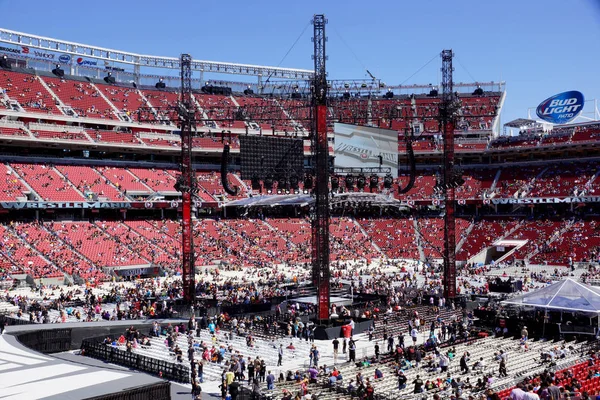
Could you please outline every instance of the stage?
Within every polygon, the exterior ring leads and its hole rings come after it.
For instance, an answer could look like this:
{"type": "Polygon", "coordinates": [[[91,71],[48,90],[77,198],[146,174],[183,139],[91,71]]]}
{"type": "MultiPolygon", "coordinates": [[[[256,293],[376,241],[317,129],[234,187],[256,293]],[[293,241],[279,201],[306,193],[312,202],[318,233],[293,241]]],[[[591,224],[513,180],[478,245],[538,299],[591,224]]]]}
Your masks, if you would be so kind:
{"type": "Polygon", "coordinates": [[[110,394],[143,386],[158,384],[164,381],[145,374],[136,372],[113,365],[101,363],[98,367],[93,365],[96,361],[84,357],[66,353],[50,356],[41,354],[28,349],[19,343],[15,337],[5,333],[0,338],[0,391],[3,400],[33,400],[37,399],[52,400],[77,400],[91,398],[110,394]]]}
{"type": "MultiPolygon", "coordinates": [[[[312,296],[306,296],[292,299],[287,302],[290,303],[295,303],[308,304],[317,305],[317,299],[316,294],[312,296]]],[[[342,297],[334,296],[330,296],[330,304],[338,306],[342,306],[341,305],[345,306],[352,305],[353,302],[352,299],[342,297]]]]}
{"type": "MultiPolygon", "coordinates": [[[[102,399],[106,396],[133,391],[147,393],[150,389],[152,398],[190,399],[191,386],[179,384],[121,366],[77,354],[82,339],[97,333],[114,336],[123,333],[127,327],[132,326],[147,331],[152,325],[153,320],[129,321],[88,322],[61,324],[36,324],[7,326],[3,335],[0,335],[0,397],[4,400],[27,400],[31,399],[60,400],[102,399]],[[49,355],[30,349],[16,339],[33,332],[45,337],[50,337],[51,331],[70,330],[67,349],[49,355]]],[[[161,323],[179,323],[183,320],[157,320],[161,323]]],[[[141,394],[147,398],[149,394],[141,394]]]]}

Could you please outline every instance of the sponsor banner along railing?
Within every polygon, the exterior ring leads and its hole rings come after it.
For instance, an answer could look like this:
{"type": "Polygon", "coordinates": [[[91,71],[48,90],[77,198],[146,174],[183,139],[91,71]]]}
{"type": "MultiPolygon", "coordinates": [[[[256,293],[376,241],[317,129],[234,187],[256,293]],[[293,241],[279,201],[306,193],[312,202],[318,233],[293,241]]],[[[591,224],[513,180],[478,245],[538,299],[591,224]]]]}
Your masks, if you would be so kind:
{"type": "MultiPolygon", "coordinates": [[[[38,209],[118,209],[122,210],[133,209],[176,209],[182,206],[180,201],[144,202],[122,202],[100,201],[63,202],[58,202],[42,201],[38,202],[34,201],[21,201],[19,202],[0,202],[0,209],[15,210],[38,209]]],[[[218,202],[196,202],[195,206],[198,208],[210,208],[218,207],[218,202]]]]}
{"type": "MultiPolygon", "coordinates": [[[[121,202],[99,201],[65,202],[50,202],[46,201],[40,202],[32,201],[10,202],[11,201],[0,202],[0,210],[44,210],[67,209],[116,209],[120,210],[151,209],[177,209],[181,208],[181,201],[175,201],[149,202],[121,202]]],[[[457,199],[456,204],[461,205],[524,205],[547,204],[569,204],[592,203],[600,202],[600,196],[582,196],[578,197],[551,197],[529,198],[503,198],[481,199],[457,199]]],[[[439,199],[426,199],[424,200],[404,200],[398,201],[399,205],[408,207],[424,205],[430,205],[439,206],[443,204],[443,201],[439,199]]],[[[194,206],[198,209],[203,208],[216,208],[220,207],[220,203],[216,202],[196,202],[194,206]]]]}

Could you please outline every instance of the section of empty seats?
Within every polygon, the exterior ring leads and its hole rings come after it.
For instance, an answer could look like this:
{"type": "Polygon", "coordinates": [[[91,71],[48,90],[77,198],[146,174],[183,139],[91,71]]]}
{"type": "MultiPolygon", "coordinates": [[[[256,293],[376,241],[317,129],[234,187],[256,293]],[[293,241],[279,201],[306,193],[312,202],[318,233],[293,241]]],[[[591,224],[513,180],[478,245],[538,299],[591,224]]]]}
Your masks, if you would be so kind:
{"type": "Polygon", "coordinates": [[[278,233],[288,241],[294,244],[298,250],[299,253],[308,255],[310,250],[311,236],[311,224],[309,219],[294,218],[278,219],[272,218],[274,219],[267,219],[268,224],[272,226],[278,233]]]}
{"type": "Polygon", "coordinates": [[[42,198],[39,200],[50,201],[81,201],[85,199],[72,185],[69,181],[60,175],[52,166],[41,164],[22,164],[12,163],[11,166],[19,176],[25,180],[29,186],[42,198]]]}
{"type": "Polygon", "coordinates": [[[137,136],[142,142],[149,146],[160,147],[166,147],[179,149],[181,146],[181,142],[180,137],[174,134],[166,134],[158,135],[147,133],[141,133],[137,136]]]}
{"type": "Polygon", "coordinates": [[[215,120],[218,127],[225,128],[241,129],[246,130],[246,124],[242,121],[233,119],[233,115],[228,111],[233,110],[235,105],[229,96],[202,94],[194,94],[194,96],[206,114],[209,120],[215,120]]]}
{"type": "Polygon", "coordinates": [[[10,99],[17,101],[24,110],[28,112],[44,113],[49,114],[61,114],[55,105],[54,98],[38,80],[39,78],[34,75],[13,72],[9,72],[4,70],[0,72],[0,91],[3,90],[10,99]]]}
{"type": "Polygon", "coordinates": [[[83,132],[57,131],[47,131],[35,129],[30,129],[33,136],[38,139],[46,140],[50,139],[57,140],[80,141],[89,142],[89,140],[83,132]]]}
{"type": "Polygon", "coordinates": [[[98,172],[118,189],[126,193],[149,193],[154,191],[143,183],[142,183],[141,179],[131,173],[128,169],[120,167],[94,167],[98,172]]]}
{"type": "Polygon", "coordinates": [[[25,200],[29,191],[22,181],[17,177],[7,165],[0,163],[0,200],[5,201],[10,201],[25,200]]]}
{"type": "Polygon", "coordinates": [[[139,265],[148,264],[148,260],[143,259],[126,246],[119,242],[92,223],[86,222],[54,222],[50,227],[64,242],[72,246],[99,267],[139,265]]]}
{"type": "Polygon", "coordinates": [[[443,257],[444,239],[444,220],[441,218],[422,218],[422,219],[417,220],[420,234],[418,237],[424,252],[425,257],[429,259],[439,259],[443,257]]]}
{"type": "Polygon", "coordinates": [[[60,99],[66,106],[70,106],[80,117],[98,118],[114,120],[118,119],[114,112],[112,107],[102,98],[93,85],[87,82],[68,80],[51,77],[44,77],[43,79],[50,88],[60,99]]]}
{"type": "Polygon", "coordinates": [[[363,228],[372,239],[375,244],[381,249],[386,256],[392,259],[419,259],[418,248],[416,244],[416,235],[414,227],[414,223],[412,219],[361,219],[360,223],[363,228]]]}
{"type": "MultiPolygon", "coordinates": [[[[249,259],[245,259],[243,254],[244,250],[242,239],[233,231],[223,223],[210,219],[202,219],[194,221],[195,250],[197,254],[196,263],[197,266],[207,265],[217,261],[225,261],[239,265],[249,265],[253,263],[249,259]]],[[[177,231],[177,240],[181,242],[181,231],[179,226],[170,226],[170,232],[177,231]]]]}
{"type": "Polygon", "coordinates": [[[177,263],[177,259],[162,249],[160,245],[153,244],[140,234],[129,226],[120,222],[107,221],[97,222],[97,226],[114,238],[115,242],[126,247],[142,257],[146,260],[150,261],[154,264],[161,264],[168,265],[177,263]]]}
{"type": "Polygon", "coordinates": [[[142,143],[130,132],[111,131],[99,130],[87,130],[88,135],[95,141],[98,142],[116,143],[127,144],[142,145],[142,143]]]}
{"type": "Polygon", "coordinates": [[[17,136],[26,137],[30,136],[28,134],[23,127],[1,126],[0,127],[0,135],[7,136],[17,136]]]}
{"type": "Polygon", "coordinates": [[[26,238],[21,238],[9,227],[0,225],[0,237],[3,237],[0,241],[0,253],[4,255],[12,264],[10,267],[14,274],[24,273],[30,275],[34,278],[49,277],[59,277],[63,275],[56,267],[36,253],[32,247],[28,243],[26,238]]]}
{"type": "Polygon", "coordinates": [[[174,186],[176,182],[175,176],[177,175],[177,172],[173,170],[169,171],[162,169],[157,169],[153,168],[149,169],[137,168],[130,168],[129,171],[148,187],[157,192],[176,192],[174,186]]]}
{"type": "Polygon", "coordinates": [[[395,195],[398,199],[405,200],[410,200],[431,199],[433,196],[433,190],[436,184],[436,177],[434,172],[420,172],[415,178],[414,186],[406,193],[402,194],[398,193],[399,189],[405,188],[409,181],[409,176],[405,175],[399,175],[397,180],[393,186],[395,195]]]}
{"type": "Polygon", "coordinates": [[[281,107],[272,99],[260,97],[246,96],[239,96],[234,97],[242,109],[248,108],[252,110],[250,118],[251,122],[254,122],[264,130],[272,130],[273,126],[277,132],[285,131],[292,132],[294,131],[294,127],[291,123],[281,107]],[[261,121],[252,121],[252,117],[261,119],[261,121]]]}
{"type": "Polygon", "coordinates": [[[223,223],[236,232],[245,242],[241,246],[239,257],[243,260],[256,264],[260,263],[261,260],[267,261],[292,262],[296,262],[297,257],[297,253],[291,251],[285,239],[280,236],[263,222],[259,220],[247,220],[238,219],[234,220],[224,220],[223,223]]]}
{"type": "Polygon", "coordinates": [[[242,185],[236,174],[228,174],[228,179],[231,186],[237,186],[239,190],[238,194],[234,196],[229,195],[225,192],[221,181],[221,177],[220,173],[214,172],[197,172],[198,183],[203,192],[214,198],[220,197],[237,198],[247,197],[247,194],[244,185],[242,185]]]}
{"type": "Polygon", "coordinates": [[[174,239],[174,237],[169,234],[169,230],[166,221],[128,221],[124,223],[136,232],[145,237],[152,245],[157,246],[170,255],[174,261],[178,260],[181,255],[181,242],[174,239]]]}
{"type": "Polygon", "coordinates": [[[455,189],[455,196],[459,199],[479,199],[483,198],[484,194],[488,194],[498,169],[489,169],[481,170],[465,170],[462,176],[465,182],[465,183],[455,189]]]}
{"type": "MultiPolygon", "coordinates": [[[[193,137],[193,148],[218,149],[223,149],[224,145],[224,141],[217,137],[193,137]]],[[[239,147],[239,145],[233,146],[233,142],[231,147],[239,147]]]]}
{"type": "Polygon", "coordinates": [[[506,219],[492,219],[484,218],[474,222],[474,226],[469,235],[468,239],[457,253],[456,258],[459,261],[467,261],[497,240],[501,238],[516,226],[519,221],[506,219]]]}
{"type": "Polygon", "coordinates": [[[143,99],[135,88],[128,88],[108,85],[100,84],[96,84],[97,87],[112,104],[120,111],[127,114],[132,120],[138,120],[138,115],[137,111],[142,107],[148,107],[147,103],[143,99]]]}
{"type": "Polygon", "coordinates": [[[506,168],[502,169],[495,191],[498,197],[504,198],[511,197],[522,197],[528,193],[533,186],[535,177],[543,170],[544,167],[534,166],[532,167],[506,168]]]}
{"type": "Polygon", "coordinates": [[[590,163],[556,164],[551,166],[540,176],[536,178],[528,197],[552,197],[577,196],[585,194],[592,185],[588,184],[599,170],[598,163],[590,163]]]}
{"type": "Polygon", "coordinates": [[[506,237],[507,240],[526,240],[527,242],[515,251],[512,255],[507,258],[507,261],[514,260],[523,260],[530,254],[534,252],[538,252],[542,246],[548,246],[553,239],[555,235],[559,235],[561,230],[565,228],[565,221],[557,221],[541,219],[542,220],[523,221],[519,228],[506,237]]]}
{"type": "Polygon", "coordinates": [[[330,233],[331,259],[343,261],[348,260],[363,259],[370,261],[383,255],[373,246],[371,237],[365,235],[352,219],[344,217],[331,218],[330,233]]]}
{"type": "Polygon", "coordinates": [[[535,264],[543,264],[568,266],[571,261],[576,262],[591,262],[596,260],[599,254],[600,238],[600,224],[597,218],[588,219],[575,221],[565,230],[550,243],[544,243],[538,248],[539,252],[530,259],[530,263],[535,264]]]}
{"type": "Polygon", "coordinates": [[[42,224],[34,223],[19,223],[14,225],[15,230],[19,236],[36,249],[45,257],[51,261],[64,272],[70,275],[77,275],[88,280],[102,280],[106,279],[106,275],[100,270],[91,265],[84,257],[74,251],[57,236],[50,233],[42,224]]]}
{"type": "Polygon", "coordinates": [[[98,199],[100,200],[119,201],[124,199],[125,197],[123,193],[115,188],[110,182],[91,167],[83,166],[56,166],[56,169],[60,171],[64,177],[71,181],[77,188],[81,192],[89,199],[94,200],[98,199]]]}

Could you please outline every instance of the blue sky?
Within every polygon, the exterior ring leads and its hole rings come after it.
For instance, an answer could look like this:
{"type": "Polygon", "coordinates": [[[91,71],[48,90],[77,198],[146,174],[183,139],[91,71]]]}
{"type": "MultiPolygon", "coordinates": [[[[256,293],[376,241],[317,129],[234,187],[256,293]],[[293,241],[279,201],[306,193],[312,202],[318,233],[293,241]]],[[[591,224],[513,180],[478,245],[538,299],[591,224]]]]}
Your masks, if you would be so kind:
{"type": "MultiPolygon", "coordinates": [[[[327,28],[328,72],[331,79],[366,78],[365,68],[388,84],[438,83],[441,60],[436,59],[411,79],[405,81],[445,47],[455,51],[455,82],[506,80],[507,96],[502,122],[526,115],[527,107],[534,107],[547,97],[565,90],[581,90],[587,99],[600,98],[600,0],[504,0],[499,2],[483,0],[357,1],[353,0],[289,1],[216,1],[146,0],[97,2],[63,0],[57,4],[50,1],[0,0],[1,25],[5,28],[99,46],[147,54],[174,56],[186,51],[198,59],[269,65],[277,65],[316,13],[325,13],[329,21],[327,28]]],[[[281,66],[312,69],[312,28],[310,25],[281,66]]]]}

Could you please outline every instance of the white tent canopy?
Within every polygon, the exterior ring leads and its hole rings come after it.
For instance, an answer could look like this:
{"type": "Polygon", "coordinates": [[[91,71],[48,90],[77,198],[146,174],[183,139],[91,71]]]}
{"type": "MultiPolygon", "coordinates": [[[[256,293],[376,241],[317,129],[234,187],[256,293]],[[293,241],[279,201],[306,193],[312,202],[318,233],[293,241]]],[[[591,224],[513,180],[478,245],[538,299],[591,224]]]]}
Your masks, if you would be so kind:
{"type": "Polygon", "coordinates": [[[558,282],[532,292],[524,294],[502,302],[500,304],[528,307],[533,307],[570,312],[600,313],[600,288],[593,287],[568,278],[568,279],[558,282]]]}

